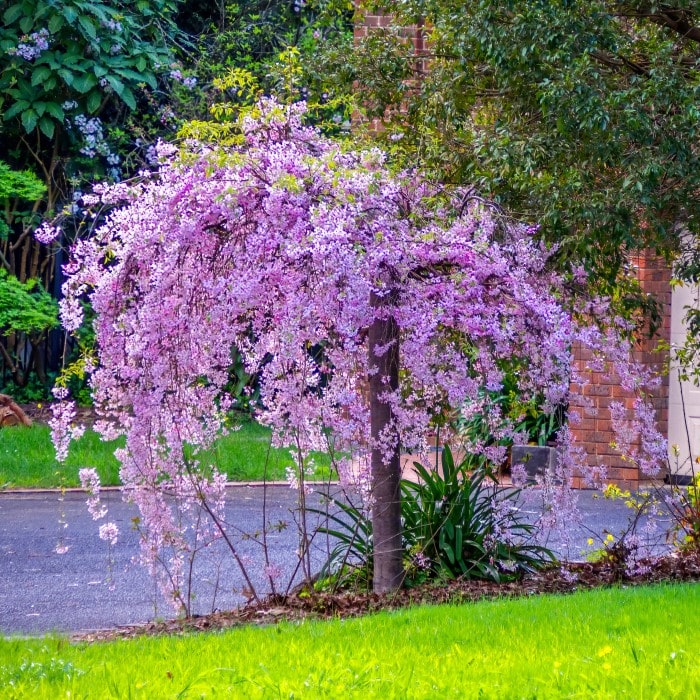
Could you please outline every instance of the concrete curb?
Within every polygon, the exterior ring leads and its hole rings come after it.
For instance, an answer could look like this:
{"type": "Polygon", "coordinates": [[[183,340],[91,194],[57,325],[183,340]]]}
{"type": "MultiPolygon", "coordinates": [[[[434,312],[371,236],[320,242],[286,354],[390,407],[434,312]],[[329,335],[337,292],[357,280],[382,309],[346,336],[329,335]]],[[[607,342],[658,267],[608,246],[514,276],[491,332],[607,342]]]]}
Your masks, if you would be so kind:
{"type": "MultiPolygon", "coordinates": [[[[79,493],[85,494],[86,490],[81,487],[68,487],[64,489],[56,488],[30,488],[0,489],[0,497],[16,495],[79,493]]],[[[266,486],[291,488],[287,481],[250,481],[248,482],[227,482],[225,486],[227,489],[232,488],[261,488],[266,486]]],[[[310,486],[339,485],[339,481],[305,481],[310,486]]],[[[122,486],[101,486],[99,492],[117,492],[121,490],[122,486]]]]}

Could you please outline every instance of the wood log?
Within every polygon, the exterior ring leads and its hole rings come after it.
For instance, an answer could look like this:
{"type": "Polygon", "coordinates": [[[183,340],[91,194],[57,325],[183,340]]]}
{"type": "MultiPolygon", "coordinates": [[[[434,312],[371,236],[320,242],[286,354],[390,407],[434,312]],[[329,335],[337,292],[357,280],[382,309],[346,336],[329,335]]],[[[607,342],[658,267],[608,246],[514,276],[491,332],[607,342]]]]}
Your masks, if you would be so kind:
{"type": "Polygon", "coordinates": [[[0,394],[0,428],[18,425],[32,426],[32,421],[20,407],[16,404],[12,398],[4,394],[0,394]]]}

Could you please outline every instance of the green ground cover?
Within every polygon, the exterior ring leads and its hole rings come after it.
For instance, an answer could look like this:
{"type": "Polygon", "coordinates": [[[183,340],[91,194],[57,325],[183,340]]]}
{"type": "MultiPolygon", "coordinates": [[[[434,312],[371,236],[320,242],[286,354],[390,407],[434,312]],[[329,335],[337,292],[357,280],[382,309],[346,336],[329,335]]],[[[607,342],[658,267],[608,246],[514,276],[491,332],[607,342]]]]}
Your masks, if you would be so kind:
{"type": "Polygon", "coordinates": [[[567,596],[549,596],[411,609],[350,620],[292,623],[182,636],[143,637],[106,643],[70,643],[58,638],[0,640],[0,697],[7,698],[147,698],[225,697],[230,698],[592,698],[691,698],[700,696],[700,630],[691,612],[700,609],[700,585],[689,584],[587,591],[567,596]]]}
{"type": "MultiPolygon", "coordinates": [[[[50,438],[50,430],[46,425],[36,424],[29,428],[19,426],[11,428],[0,429],[0,488],[26,488],[71,487],[79,485],[78,470],[83,467],[96,467],[104,486],[119,484],[118,464],[113,452],[123,441],[102,442],[97,434],[90,430],[78,441],[71,446],[69,457],[65,464],[57,464],[50,438]]],[[[210,457],[228,477],[232,481],[262,480],[265,476],[268,480],[284,479],[286,467],[292,465],[288,450],[270,448],[270,429],[251,421],[245,421],[239,430],[221,438],[210,452],[210,457]]],[[[312,478],[326,479],[329,473],[330,458],[323,454],[314,454],[315,469],[312,478]]]]}

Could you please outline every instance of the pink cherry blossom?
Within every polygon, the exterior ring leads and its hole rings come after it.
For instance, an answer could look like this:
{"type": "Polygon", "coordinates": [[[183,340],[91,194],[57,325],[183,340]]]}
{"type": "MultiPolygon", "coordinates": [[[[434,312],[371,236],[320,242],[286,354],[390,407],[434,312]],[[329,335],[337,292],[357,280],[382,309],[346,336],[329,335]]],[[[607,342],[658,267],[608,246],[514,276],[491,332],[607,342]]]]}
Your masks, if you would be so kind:
{"type": "MultiPolygon", "coordinates": [[[[139,506],[143,560],[153,572],[167,570],[161,581],[173,600],[182,602],[184,567],[203,542],[189,540],[206,501],[214,523],[224,501],[223,476],[199,463],[201,452],[227,429],[226,412],[233,399],[225,393],[232,347],[243,357],[247,371],[260,374],[262,408],[257,418],[273,427],[275,445],[294,444],[301,459],[293,476],[296,481],[309,451],[326,447],[330,433],[336,450],[353,454],[360,465],[374,447],[388,458],[400,446],[408,450],[425,448],[430,420],[446,409],[483,410],[485,386],[490,392],[502,387],[504,367],[516,365],[516,389],[522,396],[542,396],[547,407],[567,403],[572,376],[571,347],[577,341],[595,349],[596,362],[629,367],[629,348],[615,329],[607,333],[574,321],[562,278],[550,270],[549,252],[533,238],[533,229],[507,221],[493,208],[469,199],[468,193],[431,185],[414,172],[390,174],[380,150],[352,151],[302,123],[304,105],[286,107],[266,99],[240,123],[246,143],[228,150],[197,144],[181,159],[167,144],[160,144],[161,169],[137,182],[97,186],[96,195],[113,209],[91,238],[77,242],[68,266],[61,311],[67,329],[78,329],[86,295],[95,310],[98,361],[90,370],[99,430],[126,434],[126,448],[120,454],[124,495],[139,506]],[[387,388],[380,400],[391,405],[393,422],[374,445],[369,431],[367,330],[375,319],[390,312],[400,331],[400,388],[387,388]],[[371,304],[372,296],[392,298],[390,307],[371,304]]],[[[366,470],[354,470],[348,460],[339,469],[344,481],[367,484],[366,470]]],[[[621,376],[625,385],[637,390],[647,378],[628,368],[621,376]]],[[[501,438],[514,433],[495,412],[491,423],[501,438]]],[[[502,459],[503,448],[475,446],[493,460],[502,459]]],[[[559,468],[572,470],[576,450],[566,451],[559,468]]],[[[70,424],[70,408],[58,409],[57,427],[70,424]]],[[[601,308],[579,308],[579,319],[601,308]]],[[[374,347],[375,354],[387,353],[389,345],[374,347]]],[[[214,541],[214,526],[203,539],[214,541]]]]}

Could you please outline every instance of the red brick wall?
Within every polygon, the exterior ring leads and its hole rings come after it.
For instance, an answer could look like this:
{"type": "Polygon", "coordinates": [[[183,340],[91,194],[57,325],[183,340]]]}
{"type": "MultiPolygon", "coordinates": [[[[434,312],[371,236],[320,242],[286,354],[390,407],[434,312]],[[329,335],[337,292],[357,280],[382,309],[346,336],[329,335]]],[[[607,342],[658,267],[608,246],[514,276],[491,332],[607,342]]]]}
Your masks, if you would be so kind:
{"type": "MultiPolygon", "coordinates": [[[[354,28],[354,40],[356,45],[366,38],[374,31],[381,31],[392,30],[398,32],[399,36],[413,45],[413,54],[419,58],[427,54],[426,30],[422,23],[406,27],[396,27],[391,15],[367,13],[358,8],[354,28]]],[[[427,58],[423,60],[415,60],[414,65],[416,80],[412,83],[417,84],[420,79],[420,75],[427,69],[427,58]]],[[[371,130],[378,132],[383,130],[384,124],[381,118],[374,118],[368,125],[371,130]]],[[[353,118],[356,123],[362,119],[358,113],[353,118]]]]}
{"type": "MultiPolygon", "coordinates": [[[[615,377],[602,372],[587,373],[585,369],[587,361],[591,359],[591,351],[578,348],[574,351],[575,361],[584,376],[590,375],[590,383],[583,388],[583,396],[589,401],[589,408],[581,398],[581,386],[572,386],[572,407],[578,408],[582,422],[571,427],[577,442],[586,449],[589,467],[607,466],[607,480],[625,488],[637,488],[641,479],[636,466],[623,460],[612,445],[615,438],[612,430],[608,408],[612,401],[622,402],[631,412],[634,396],[620,387],[615,377]]],[[[658,341],[670,342],[671,302],[671,271],[666,262],[647,251],[633,255],[631,261],[634,265],[643,290],[655,296],[661,304],[663,322],[657,334],[652,339],[646,338],[637,345],[633,352],[633,359],[663,374],[663,382],[652,399],[656,412],[659,429],[666,435],[668,428],[668,398],[669,394],[668,375],[662,372],[668,359],[668,350],[657,350],[658,341]]],[[[583,485],[582,480],[577,479],[577,485],[583,485]]]]}

